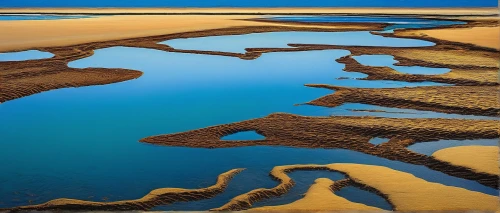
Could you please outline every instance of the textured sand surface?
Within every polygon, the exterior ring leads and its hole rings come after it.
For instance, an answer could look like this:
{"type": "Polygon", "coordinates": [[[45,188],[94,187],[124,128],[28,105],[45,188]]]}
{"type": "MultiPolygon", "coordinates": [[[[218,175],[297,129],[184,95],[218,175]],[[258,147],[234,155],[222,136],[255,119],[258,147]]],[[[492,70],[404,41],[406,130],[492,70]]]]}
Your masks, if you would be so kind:
{"type": "Polygon", "coordinates": [[[495,49],[500,50],[500,27],[497,26],[493,27],[479,27],[467,28],[445,29],[419,30],[411,31],[411,34],[432,37],[438,39],[456,42],[471,44],[483,47],[486,47],[495,49]]]}
{"type": "Polygon", "coordinates": [[[432,154],[435,158],[444,161],[449,162],[453,164],[471,168],[479,172],[484,172],[492,174],[500,175],[499,164],[498,165],[499,153],[499,147],[495,146],[461,146],[457,147],[453,147],[440,150],[432,154]]]}

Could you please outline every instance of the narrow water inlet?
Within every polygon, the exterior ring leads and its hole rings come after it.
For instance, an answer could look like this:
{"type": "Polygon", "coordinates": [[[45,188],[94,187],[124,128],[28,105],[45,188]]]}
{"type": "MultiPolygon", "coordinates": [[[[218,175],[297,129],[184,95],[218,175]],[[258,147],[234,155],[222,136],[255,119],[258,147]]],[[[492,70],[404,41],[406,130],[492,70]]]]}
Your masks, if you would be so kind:
{"type": "Polygon", "coordinates": [[[436,75],[448,73],[452,70],[448,68],[435,68],[431,67],[411,66],[399,66],[395,65],[398,61],[394,60],[394,56],[388,55],[361,55],[359,56],[353,56],[353,58],[361,64],[367,66],[382,66],[389,67],[399,72],[409,74],[432,75],[436,75]]]}
{"type": "Polygon", "coordinates": [[[32,60],[50,58],[54,56],[54,54],[37,50],[27,50],[25,51],[0,53],[0,62],[3,61],[19,61],[32,60]]]}
{"type": "Polygon", "coordinates": [[[239,132],[221,137],[221,140],[236,140],[234,141],[241,140],[264,140],[265,138],[266,137],[260,134],[255,131],[241,131],[243,132],[239,132]]]}

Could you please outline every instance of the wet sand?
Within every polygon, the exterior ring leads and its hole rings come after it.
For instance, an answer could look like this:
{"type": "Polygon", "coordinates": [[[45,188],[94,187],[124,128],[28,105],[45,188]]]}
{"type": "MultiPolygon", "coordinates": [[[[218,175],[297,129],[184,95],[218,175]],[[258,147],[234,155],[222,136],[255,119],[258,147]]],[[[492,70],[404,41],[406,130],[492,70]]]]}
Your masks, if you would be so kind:
{"type": "Polygon", "coordinates": [[[434,141],[445,139],[451,140],[493,138],[499,138],[498,126],[500,122],[492,120],[435,119],[405,119],[391,118],[338,116],[332,117],[309,117],[280,113],[276,113],[262,118],[204,128],[180,133],[152,136],[141,139],[141,142],[167,146],[193,147],[200,148],[216,148],[254,146],[279,146],[329,149],[334,148],[347,149],[398,161],[419,165],[423,165],[435,170],[454,176],[477,181],[482,184],[494,188],[498,187],[498,175],[480,173],[467,168],[450,164],[425,155],[410,151],[406,147],[417,142],[434,141]],[[265,140],[237,141],[227,141],[219,139],[224,136],[250,130],[255,131],[259,134],[265,136],[265,140]],[[371,144],[369,140],[375,137],[390,138],[388,142],[378,145],[371,144]]]}
{"type": "Polygon", "coordinates": [[[499,153],[499,147],[495,146],[461,146],[457,147],[453,147],[439,150],[431,155],[440,160],[448,162],[452,164],[467,167],[479,172],[483,172],[498,175],[500,175],[500,171],[498,163],[499,153]]]}

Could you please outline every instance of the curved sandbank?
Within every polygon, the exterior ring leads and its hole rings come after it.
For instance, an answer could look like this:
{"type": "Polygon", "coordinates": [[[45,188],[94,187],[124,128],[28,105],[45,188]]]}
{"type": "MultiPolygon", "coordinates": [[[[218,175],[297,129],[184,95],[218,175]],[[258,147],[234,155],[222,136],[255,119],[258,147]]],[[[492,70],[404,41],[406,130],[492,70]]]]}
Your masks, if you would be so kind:
{"type": "Polygon", "coordinates": [[[370,206],[364,205],[366,204],[352,202],[344,198],[334,194],[332,188],[336,182],[326,178],[317,178],[314,183],[308,190],[303,198],[292,203],[283,205],[275,206],[269,206],[254,208],[250,210],[255,211],[281,211],[285,212],[290,211],[294,212],[329,211],[383,211],[382,209],[370,206]]]}
{"type": "Polygon", "coordinates": [[[498,175],[500,175],[500,171],[498,163],[499,155],[499,146],[459,146],[457,147],[452,147],[439,150],[432,154],[433,157],[442,161],[448,162],[452,164],[467,167],[479,172],[483,172],[498,175]]]}
{"type": "Polygon", "coordinates": [[[50,201],[43,204],[17,207],[7,210],[14,211],[19,211],[34,210],[38,211],[55,210],[69,210],[73,211],[78,210],[96,211],[94,210],[114,211],[149,210],[155,206],[164,205],[176,202],[186,202],[211,198],[224,191],[230,181],[234,176],[242,171],[242,169],[233,169],[219,175],[215,184],[207,188],[195,189],[165,188],[155,189],[143,197],[135,200],[129,200],[110,202],[96,202],[63,198],[50,201]]]}
{"type": "MultiPolygon", "coordinates": [[[[327,165],[300,165],[278,166],[273,169],[269,175],[281,182],[279,185],[270,189],[257,189],[234,198],[228,203],[221,207],[211,210],[222,211],[235,211],[251,208],[252,204],[260,200],[265,199],[271,196],[278,196],[284,194],[293,186],[293,182],[286,173],[293,170],[315,170],[320,169],[341,172],[347,176],[347,180],[343,181],[336,181],[342,183],[337,185],[333,184],[332,190],[337,190],[348,185],[354,185],[365,188],[383,196],[393,205],[395,211],[464,211],[468,210],[495,211],[498,207],[497,197],[456,187],[426,181],[410,174],[385,167],[359,164],[331,164],[327,165]]],[[[315,196],[309,194],[309,198],[305,199],[310,202],[305,202],[300,200],[286,206],[255,208],[258,210],[281,210],[280,208],[288,209],[291,205],[297,208],[315,208],[310,204],[315,196]]],[[[324,185],[332,182],[322,181],[323,189],[316,189],[312,192],[319,190],[325,192],[324,185]]],[[[315,188],[322,186],[316,184],[315,188]]],[[[313,203],[321,202],[321,200],[313,203]]]]}
{"type": "Polygon", "coordinates": [[[214,148],[250,146],[262,145],[267,146],[282,146],[312,148],[339,148],[352,150],[393,160],[420,165],[424,165],[432,169],[454,176],[477,181],[481,184],[495,188],[498,186],[498,176],[490,174],[477,172],[467,168],[450,164],[422,154],[412,152],[405,147],[418,142],[431,141],[445,139],[462,139],[499,138],[498,128],[499,122],[494,120],[433,119],[407,119],[368,117],[309,117],[278,113],[262,118],[204,128],[181,133],[153,136],[141,139],[140,141],[159,145],[190,147],[214,148]],[[251,129],[261,135],[265,136],[265,140],[239,141],[229,141],[219,140],[223,136],[251,129]],[[374,145],[369,142],[373,137],[390,138],[388,142],[378,145],[374,145]]]}
{"type": "Polygon", "coordinates": [[[307,86],[319,88],[325,88],[335,90],[334,93],[309,102],[308,104],[330,107],[335,107],[347,103],[360,103],[390,107],[405,108],[434,111],[446,113],[492,116],[496,116],[500,115],[500,107],[498,104],[500,100],[497,94],[500,86],[476,86],[472,87],[468,86],[445,86],[441,87],[431,86],[427,87],[401,88],[394,89],[390,88],[372,89],[344,87],[316,84],[308,84],[307,86]]]}

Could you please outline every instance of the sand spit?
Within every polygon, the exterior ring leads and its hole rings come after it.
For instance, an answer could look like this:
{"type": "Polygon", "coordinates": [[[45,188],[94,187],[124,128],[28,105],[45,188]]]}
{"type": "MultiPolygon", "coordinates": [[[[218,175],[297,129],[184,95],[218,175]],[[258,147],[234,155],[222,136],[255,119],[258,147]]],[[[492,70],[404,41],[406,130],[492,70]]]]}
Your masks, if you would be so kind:
{"type": "MultiPolygon", "coordinates": [[[[373,192],[382,196],[393,206],[393,210],[398,211],[463,211],[468,210],[495,211],[498,207],[497,197],[456,187],[429,182],[407,173],[380,166],[356,164],[331,164],[327,165],[300,165],[278,166],[273,169],[269,175],[280,182],[279,186],[269,189],[257,189],[234,198],[228,203],[221,207],[211,210],[222,211],[228,211],[243,210],[251,208],[252,204],[261,200],[274,196],[285,194],[293,185],[293,181],[286,173],[296,170],[326,170],[344,173],[348,178],[336,182],[321,179],[311,188],[303,199],[287,205],[257,208],[254,210],[289,210],[291,206],[294,209],[315,210],[319,207],[326,197],[337,200],[335,195],[329,195],[325,187],[331,186],[333,193],[343,187],[350,185],[357,186],[373,192]],[[315,199],[318,195],[318,191],[322,193],[319,200],[315,199]],[[336,185],[337,182],[342,183],[336,185]]],[[[328,209],[331,210],[341,210],[341,208],[347,206],[335,206],[339,209],[328,209]]],[[[369,210],[361,208],[357,210],[369,210]]]]}
{"type": "Polygon", "coordinates": [[[252,211],[270,211],[291,212],[332,211],[375,211],[380,212],[384,210],[378,208],[359,203],[352,202],[342,197],[338,196],[333,193],[332,188],[335,184],[335,182],[329,179],[325,178],[317,178],[314,183],[308,190],[303,198],[292,203],[283,205],[275,206],[268,206],[256,208],[253,208],[252,211]]]}
{"type": "Polygon", "coordinates": [[[218,176],[217,181],[214,185],[206,188],[196,189],[166,188],[155,189],[140,199],[111,202],[96,202],[62,198],[50,201],[46,203],[38,205],[16,207],[8,210],[13,211],[19,211],[34,210],[38,211],[55,210],[80,210],[93,211],[97,210],[106,211],[117,211],[148,210],[156,206],[165,205],[176,202],[186,202],[206,199],[211,198],[224,191],[232,178],[237,174],[243,170],[241,169],[233,169],[218,176]]]}
{"type": "Polygon", "coordinates": [[[459,146],[457,147],[445,148],[434,153],[431,155],[437,159],[448,162],[452,164],[467,167],[479,172],[483,172],[498,175],[500,175],[500,171],[498,163],[499,155],[499,146],[459,146]]]}
{"type": "Polygon", "coordinates": [[[499,176],[475,171],[468,168],[451,164],[428,156],[410,151],[406,147],[417,142],[434,141],[444,139],[456,140],[465,139],[498,138],[499,134],[498,130],[499,122],[492,120],[433,119],[405,119],[370,117],[308,117],[289,114],[276,113],[262,118],[204,128],[181,133],[153,136],[141,139],[141,142],[170,146],[213,148],[252,146],[260,145],[271,146],[282,146],[312,148],[336,148],[347,149],[381,157],[413,164],[424,165],[432,169],[458,177],[474,180],[484,185],[497,188],[499,176]],[[242,141],[226,141],[220,140],[221,137],[239,132],[252,130],[266,137],[264,140],[242,141]],[[375,137],[390,138],[389,142],[378,145],[370,144],[369,140],[375,137]]]}
{"type": "Polygon", "coordinates": [[[468,115],[500,116],[500,105],[498,104],[500,100],[498,96],[499,86],[440,86],[418,87],[392,88],[355,88],[316,84],[310,84],[306,86],[321,88],[325,88],[335,90],[334,93],[309,102],[308,104],[329,107],[334,107],[339,106],[345,103],[360,103],[390,107],[414,109],[468,115]]]}

